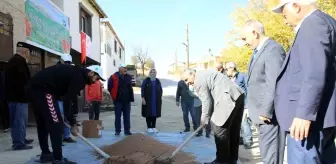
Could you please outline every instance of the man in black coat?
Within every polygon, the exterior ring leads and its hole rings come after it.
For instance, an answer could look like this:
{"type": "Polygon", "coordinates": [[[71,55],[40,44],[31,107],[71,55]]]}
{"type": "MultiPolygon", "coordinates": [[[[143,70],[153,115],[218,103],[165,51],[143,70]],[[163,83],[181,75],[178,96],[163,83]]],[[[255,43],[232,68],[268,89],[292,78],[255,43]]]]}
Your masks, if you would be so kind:
{"type": "Polygon", "coordinates": [[[28,94],[34,111],[37,127],[38,138],[42,152],[39,163],[43,163],[52,162],[52,164],[76,164],[73,162],[69,161],[62,156],[63,121],[58,102],[58,97],[64,97],[63,108],[64,106],[64,114],[71,127],[70,132],[71,130],[72,135],[76,136],[78,131],[76,120],[71,107],[73,99],[78,93],[85,88],[85,85],[90,85],[100,79],[104,81],[102,78],[102,69],[96,65],[85,68],[80,68],[69,65],[61,64],[46,68],[34,75],[31,79],[28,86],[28,94]],[[48,143],[48,135],[50,135],[53,150],[51,154],[48,143]]]}
{"type": "Polygon", "coordinates": [[[11,130],[11,134],[13,145],[13,150],[22,150],[31,149],[34,147],[27,145],[32,143],[34,141],[26,139],[26,129],[28,122],[28,100],[26,94],[26,86],[30,78],[30,72],[27,63],[31,50],[29,44],[22,42],[17,42],[17,51],[15,55],[8,61],[7,67],[5,72],[6,80],[6,97],[7,99],[10,118],[11,130]]]}

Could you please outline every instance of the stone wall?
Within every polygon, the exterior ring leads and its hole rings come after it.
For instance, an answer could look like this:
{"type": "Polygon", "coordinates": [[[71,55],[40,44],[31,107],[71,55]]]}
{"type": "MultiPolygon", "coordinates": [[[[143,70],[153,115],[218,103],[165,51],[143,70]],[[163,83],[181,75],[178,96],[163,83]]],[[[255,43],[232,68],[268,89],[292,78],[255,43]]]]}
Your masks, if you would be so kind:
{"type": "MultiPolygon", "coordinates": [[[[13,19],[13,25],[14,23],[13,30],[13,45],[17,45],[15,44],[19,41],[24,41],[26,40],[25,29],[26,31],[25,24],[25,9],[24,0],[0,0],[0,12],[11,15],[13,19]]],[[[16,52],[16,46],[13,46],[14,49],[13,52],[16,52]]]]}

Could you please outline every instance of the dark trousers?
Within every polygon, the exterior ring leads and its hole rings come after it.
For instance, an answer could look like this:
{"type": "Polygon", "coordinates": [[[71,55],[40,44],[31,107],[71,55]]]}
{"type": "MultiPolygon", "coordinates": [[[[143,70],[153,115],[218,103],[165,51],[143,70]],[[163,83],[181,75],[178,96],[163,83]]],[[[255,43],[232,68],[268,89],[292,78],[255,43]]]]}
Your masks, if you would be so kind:
{"type": "Polygon", "coordinates": [[[99,120],[100,108],[100,106],[101,102],[99,101],[91,101],[90,104],[89,116],[89,120],[94,120],[92,119],[96,120],[99,120]]]}
{"type": "Polygon", "coordinates": [[[235,107],[225,124],[221,126],[218,126],[213,123],[212,124],[212,129],[214,133],[214,135],[216,146],[217,151],[216,154],[216,162],[221,163],[230,163],[228,164],[235,163],[238,159],[239,144],[240,128],[243,114],[244,106],[244,96],[242,95],[236,100],[235,107]]]}
{"type": "Polygon", "coordinates": [[[310,130],[308,138],[302,141],[297,141],[288,134],[287,141],[287,160],[288,164],[336,164],[336,152],[335,143],[336,131],[336,127],[330,127],[332,128],[327,128],[320,131],[316,131],[310,130]]]}
{"type": "Polygon", "coordinates": [[[260,153],[263,163],[272,164],[282,164],[284,159],[285,144],[286,136],[286,135],[280,128],[275,117],[273,117],[270,124],[262,124],[258,125],[259,131],[259,138],[258,138],[260,153]]]}
{"type": "Polygon", "coordinates": [[[12,141],[13,143],[13,147],[21,147],[25,145],[26,134],[26,130],[28,122],[28,103],[8,102],[8,106],[10,118],[11,132],[12,141]]]}
{"type": "Polygon", "coordinates": [[[121,115],[123,115],[124,131],[125,133],[130,132],[130,116],[131,106],[130,102],[124,102],[126,103],[119,102],[115,102],[115,129],[116,127],[115,131],[118,133],[122,132],[121,131],[121,115]]]}
{"type": "Polygon", "coordinates": [[[192,119],[193,127],[195,130],[198,126],[197,127],[196,114],[194,105],[194,101],[188,102],[181,101],[181,106],[183,114],[183,118],[185,126],[186,129],[190,129],[189,116],[189,112],[190,114],[192,119]]]}
{"type": "Polygon", "coordinates": [[[0,122],[1,120],[0,124],[1,126],[4,130],[10,128],[9,112],[7,103],[4,101],[2,102],[0,102],[0,122]]]}
{"type": "Polygon", "coordinates": [[[146,117],[147,128],[156,128],[156,119],[158,118],[154,117],[146,117]]]}
{"type": "Polygon", "coordinates": [[[38,138],[41,150],[42,150],[42,154],[50,154],[48,143],[48,135],[50,135],[51,143],[52,144],[53,156],[55,160],[62,160],[62,147],[63,121],[58,102],[53,95],[47,94],[43,92],[39,91],[33,91],[28,93],[29,95],[32,107],[33,107],[36,121],[37,127],[38,138]]]}
{"type": "MultiPolygon", "coordinates": [[[[200,126],[201,118],[202,110],[202,106],[198,106],[200,107],[195,107],[196,117],[197,124],[198,128],[200,126]]],[[[211,124],[208,124],[205,128],[205,130],[206,134],[210,134],[211,132],[211,124]]],[[[203,133],[203,129],[199,131],[199,134],[202,134],[203,133]]]]}

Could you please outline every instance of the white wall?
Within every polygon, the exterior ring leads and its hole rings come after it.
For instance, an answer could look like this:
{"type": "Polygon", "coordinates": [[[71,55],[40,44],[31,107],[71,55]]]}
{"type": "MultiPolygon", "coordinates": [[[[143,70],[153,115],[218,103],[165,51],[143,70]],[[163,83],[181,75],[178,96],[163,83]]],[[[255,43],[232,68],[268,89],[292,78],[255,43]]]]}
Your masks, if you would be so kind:
{"type": "MultiPolygon", "coordinates": [[[[118,71],[120,64],[125,64],[125,57],[123,48],[122,50],[122,59],[119,58],[119,54],[114,52],[114,42],[115,38],[111,30],[103,23],[101,25],[102,42],[101,43],[101,65],[103,69],[104,78],[108,79],[111,75],[118,71]],[[105,43],[109,43],[111,47],[112,51],[111,57],[109,54],[105,53],[105,43]],[[115,66],[114,63],[114,59],[115,61],[115,66]]],[[[107,82],[105,82],[104,85],[105,88],[107,88],[107,82]]],[[[120,46],[120,45],[117,41],[118,44],[117,45],[118,51],[120,46]]]]}
{"type": "Polygon", "coordinates": [[[79,52],[81,52],[80,38],[79,22],[80,24],[79,15],[79,11],[80,7],[79,3],[83,3],[81,4],[93,15],[92,18],[92,36],[91,41],[92,39],[91,48],[91,52],[90,58],[100,63],[101,62],[100,51],[100,21],[99,14],[95,9],[88,1],[89,0],[50,0],[53,2],[61,9],[63,10],[65,14],[69,17],[70,21],[70,34],[72,38],[72,48],[79,52]]]}

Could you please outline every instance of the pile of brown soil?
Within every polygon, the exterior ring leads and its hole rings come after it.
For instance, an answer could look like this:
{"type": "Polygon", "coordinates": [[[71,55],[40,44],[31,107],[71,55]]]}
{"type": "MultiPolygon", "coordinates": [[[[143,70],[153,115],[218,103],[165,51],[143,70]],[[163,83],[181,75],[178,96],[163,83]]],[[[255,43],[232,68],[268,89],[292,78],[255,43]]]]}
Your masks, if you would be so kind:
{"type": "MultiPolygon", "coordinates": [[[[104,164],[155,164],[155,159],[161,157],[169,157],[175,149],[175,147],[162,143],[149,136],[141,134],[135,134],[126,138],[114,144],[104,147],[102,150],[112,157],[104,162],[104,164]]],[[[184,152],[180,152],[174,157],[173,164],[196,164],[199,162],[194,161],[194,157],[191,155],[184,152]]]]}

